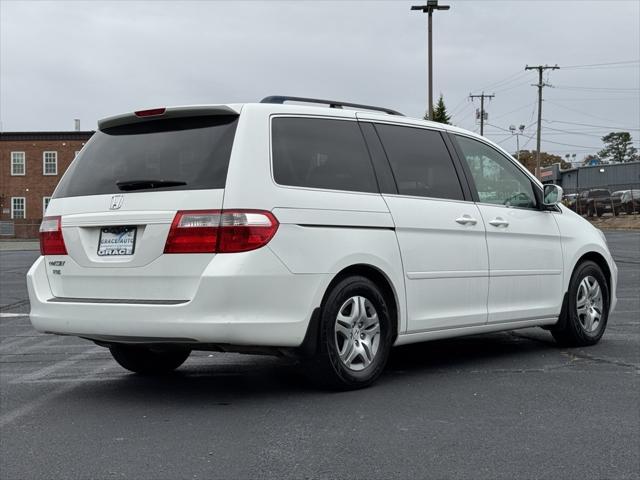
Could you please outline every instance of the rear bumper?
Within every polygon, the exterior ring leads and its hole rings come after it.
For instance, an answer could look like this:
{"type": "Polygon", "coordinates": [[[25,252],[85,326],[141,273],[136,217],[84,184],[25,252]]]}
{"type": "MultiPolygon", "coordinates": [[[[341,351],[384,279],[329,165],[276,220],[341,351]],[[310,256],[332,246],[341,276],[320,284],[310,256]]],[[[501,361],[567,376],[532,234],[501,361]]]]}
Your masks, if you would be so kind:
{"type": "MultiPolygon", "coordinates": [[[[301,345],[314,309],[319,305],[324,291],[330,280],[329,274],[292,274],[267,247],[250,252],[216,255],[204,271],[195,296],[190,300],[179,303],[164,303],[129,300],[67,299],[55,298],[49,285],[43,256],[36,260],[26,276],[31,307],[30,318],[34,328],[40,332],[79,336],[96,340],[142,342],[152,341],[280,347],[296,347],[301,345]]],[[[171,282],[170,271],[166,282],[171,282]]]]}

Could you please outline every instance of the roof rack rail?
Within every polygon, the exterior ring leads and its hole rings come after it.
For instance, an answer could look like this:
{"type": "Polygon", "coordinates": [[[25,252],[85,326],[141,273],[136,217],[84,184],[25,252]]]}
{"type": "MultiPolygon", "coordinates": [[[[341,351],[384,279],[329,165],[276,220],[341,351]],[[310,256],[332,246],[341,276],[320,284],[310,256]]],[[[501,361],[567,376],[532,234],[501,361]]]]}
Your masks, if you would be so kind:
{"type": "Polygon", "coordinates": [[[391,115],[404,116],[402,113],[388,108],[366,105],[339,101],[289,96],[269,96],[262,99],[260,103],[283,104],[290,101],[329,105],[330,108],[338,108],[349,107],[386,113],[391,115]]]}

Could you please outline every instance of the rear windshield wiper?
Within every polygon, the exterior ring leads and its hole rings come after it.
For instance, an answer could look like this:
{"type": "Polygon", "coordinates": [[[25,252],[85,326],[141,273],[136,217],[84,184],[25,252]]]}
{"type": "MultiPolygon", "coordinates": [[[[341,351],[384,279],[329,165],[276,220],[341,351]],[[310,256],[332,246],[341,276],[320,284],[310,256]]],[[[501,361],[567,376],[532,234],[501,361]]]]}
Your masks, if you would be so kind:
{"type": "Polygon", "coordinates": [[[128,181],[117,181],[116,184],[120,190],[125,191],[129,191],[147,189],[152,189],[177,186],[183,186],[188,184],[184,181],[162,180],[130,180],[128,181]]]}

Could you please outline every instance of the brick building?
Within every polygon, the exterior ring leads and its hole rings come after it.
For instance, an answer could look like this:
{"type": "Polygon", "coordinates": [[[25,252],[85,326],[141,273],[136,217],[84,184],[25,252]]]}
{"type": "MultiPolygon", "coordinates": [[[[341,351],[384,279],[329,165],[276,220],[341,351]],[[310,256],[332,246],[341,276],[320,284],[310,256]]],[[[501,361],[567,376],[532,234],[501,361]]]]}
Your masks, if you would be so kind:
{"type": "Polygon", "coordinates": [[[65,132],[0,132],[0,238],[37,238],[38,228],[49,200],[58,182],[76,155],[92,135],[94,131],[69,131],[65,132]]]}

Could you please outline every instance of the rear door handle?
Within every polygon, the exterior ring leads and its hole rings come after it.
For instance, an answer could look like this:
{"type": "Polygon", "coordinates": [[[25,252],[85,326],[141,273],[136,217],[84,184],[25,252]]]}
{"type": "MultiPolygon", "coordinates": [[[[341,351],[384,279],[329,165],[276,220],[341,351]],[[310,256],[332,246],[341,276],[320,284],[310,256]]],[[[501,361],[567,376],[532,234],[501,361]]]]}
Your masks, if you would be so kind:
{"type": "Polygon", "coordinates": [[[469,215],[467,214],[463,214],[463,215],[455,220],[458,223],[462,225],[473,225],[477,224],[477,220],[473,218],[469,215]]]}
{"type": "Polygon", "coordinates": [[[492,226],[499,227],[507,227],[509,224],[509,222],[500,217],[496,217],[489,222],[492,226]]]}

